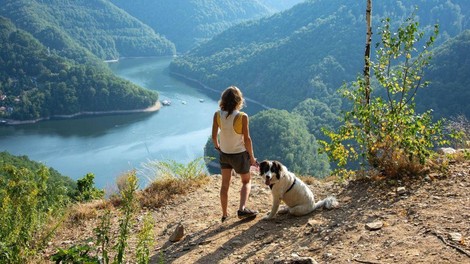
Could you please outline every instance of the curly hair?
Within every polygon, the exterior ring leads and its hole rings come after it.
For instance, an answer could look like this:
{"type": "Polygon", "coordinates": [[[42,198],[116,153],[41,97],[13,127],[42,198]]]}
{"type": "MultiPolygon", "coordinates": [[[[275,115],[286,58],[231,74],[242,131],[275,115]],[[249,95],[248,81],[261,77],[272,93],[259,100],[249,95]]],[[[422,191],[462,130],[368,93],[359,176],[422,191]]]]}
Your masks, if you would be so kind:
{"type": "Polygon", "coordinates": [[[219,101],[219,106],[221,110],[226,111],[228,112],[227,118],[231,114],[232,114],[234,110],[240,110],[243,106],[245,101],[243,97],[243,95],[239,88],[235,86],[229,86],[229,87],[225,89],[221,96],[221,98],[219,101]]]}

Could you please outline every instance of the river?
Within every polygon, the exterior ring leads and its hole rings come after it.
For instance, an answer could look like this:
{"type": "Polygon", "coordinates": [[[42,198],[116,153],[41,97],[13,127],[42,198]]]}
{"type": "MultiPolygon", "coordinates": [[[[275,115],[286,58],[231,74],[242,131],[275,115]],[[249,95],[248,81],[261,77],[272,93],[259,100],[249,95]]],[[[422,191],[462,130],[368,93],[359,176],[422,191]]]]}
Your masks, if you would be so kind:
{"type": "MultiPolygon", "coordinates": [[[[158,112],[132,114],[91,116],[69,119],[43,121],[33,124],[0,127],[0,150],[16,155],[26,155],[32,160],[39,161],[73,179],[78,179],[89,173],[94,173],[96,187],[107,189],[114,189],[116,178],[130,170],[142,171],[144,164],[153,160],[174,161],[185,163],[203,156],[203,148],[210,135],[213,113],[218,108],[217,103],[220,94],[199,89],[170,76],[168,72],[168,66],[172,58],[140,58],[138,59],[126,59],[109,65],[114,73],[143,87],[158,91],[160,95],[160,100],[171,100],[171,106],[163,106],[158,112]]],[[[143,184],[147,179],[141,179],[143,184]]]]}

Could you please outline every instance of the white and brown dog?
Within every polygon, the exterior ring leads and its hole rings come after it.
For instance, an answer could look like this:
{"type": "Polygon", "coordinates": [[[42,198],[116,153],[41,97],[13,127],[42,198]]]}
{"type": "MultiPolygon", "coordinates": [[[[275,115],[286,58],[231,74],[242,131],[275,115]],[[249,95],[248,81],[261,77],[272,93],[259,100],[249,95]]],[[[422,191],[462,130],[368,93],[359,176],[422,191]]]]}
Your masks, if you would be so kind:
{"type": "Polygon", "coordinates": [[[265,160],[259,164],[260,175],[265,178],[265,182],[271,189],[273,200],[271,212],[262,219],[270,219],[274,217],[278,211],[281,200],[289,207],[279,210],[279,213],[289,213],[296,216],[300,216],[308,214],[318,208],[325,208],[329,209],[337,207],[338,203],[335,197],[331,196],[315,203],[314,195],[307,185],[298,178],[291,172],[284,165],[277,161],[271,161],[265,160]]]}

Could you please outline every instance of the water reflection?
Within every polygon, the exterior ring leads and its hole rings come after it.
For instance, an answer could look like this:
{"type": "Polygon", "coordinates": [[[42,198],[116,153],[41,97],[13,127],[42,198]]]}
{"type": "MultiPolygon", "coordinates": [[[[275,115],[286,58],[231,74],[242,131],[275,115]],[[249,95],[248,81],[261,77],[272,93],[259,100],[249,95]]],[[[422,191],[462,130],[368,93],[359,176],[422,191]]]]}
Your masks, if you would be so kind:
{"type": "Polygon", "coordinates": [[[54,136],[54,135],[66,138],[71,137],[99,137],[105,135],[111,130],[118,128],[124,128],[136,123],[148,120],[153,115],[159,114],[157,112],[149,113],[144,113],[124,114],[116,115],[82,116],[70,119],[66,119],[48,120],[32,124],[28,124],[4,127],[5,128],[0,129],[0,137],[12,136],[16,134],[29,135],[47,135],[54,136]]]}

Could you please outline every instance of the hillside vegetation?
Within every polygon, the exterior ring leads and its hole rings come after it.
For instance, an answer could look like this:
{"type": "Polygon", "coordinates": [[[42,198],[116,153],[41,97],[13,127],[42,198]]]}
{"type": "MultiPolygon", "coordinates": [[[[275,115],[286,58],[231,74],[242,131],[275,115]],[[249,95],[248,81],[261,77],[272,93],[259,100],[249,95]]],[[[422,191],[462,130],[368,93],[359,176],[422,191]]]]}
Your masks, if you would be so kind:
{"type": "Polygon", "coordinates": [[[470,55],[468,51],[470,48],[470,30],[466,30],[454,38],[449,40],[439,47],[434,50],[431,64],[424,74],[425,78],[431,82],[428,88],[420,93],[417,102],[419,110],[432,109],[437,117],[447,117],[463,115],[470,119],[470,73],[470,55]]]}
{"type": "Polygon", "coordinates": [[[0,9],[0,15],[7,17],[18,27],[30,33],[47,47],[72,59],[76,59],[73,53],[79,52],[77,46],[84,48],[101,59],[116,59],[120,57],[151,56],[172,55],[175,51],[174,45],[169,41],[156,33],[149,27],[116,7],[106,0],[85,0],[71,1],[49,0],[42,1],[6,0],[0,9]]]}
{"type": "Polygon", "coordinates": [[[132,1],[122,0],[111,0],[114,4],[145,23],[170,40],[176,45],[178,52],[184,52],[211,38],[221,32],[243,21],[259,18],[273,13],[268,8],[257,1],[247,0],[201,0],[185,1],[163,0],[158,1],[148,0],[136,0],[132,1]]]}
{"type": "MultiPolygon", "coordinates": [[[[233,27],[222,33],[203,45],[192,50],[189,54],[177,58],[171,66],[173,72],[198,80],[212,88],[222,90],[229,85],[235,84],[242,88],[246,95],[271,107],[290,110],[306,98],[312,98],[328,104],[336,97],[335,91],[345,82],[353,81],[362,70],[365,32],[364,27],[365,1],[321,0],[303,2],[286,11],[272,16],[233,27]]],[[[432,30],[434,24],[439,24],[440,30],[438,44],[470,27],[468,1],[461,0],[453,1],[440,0],[431,2],[427,1],[394,1],[388,0],[374,3],[373,22],[373,32],[377,32],[381,19],[390,16],[396,28],[410,14],[415,13],[420,26],[428,32],[432,30]]],[[[379,41],[374,35],[373,44],[379,41]]]]}
{"type": "Polygon", "coordinates": [[[135,85],[130,82],[114,76],[111,71],[103,66],[99,67],[92,63],[79,63],[61,56],[50,50],[30,34],[16,27],[7,19],[0,17],[0,118],[4,119],[25,120],[31,120],[56,116],[74,114],[86,111],[101,111],[142,109],[153,105],[158,99],[158,94],[135,85]]]}

